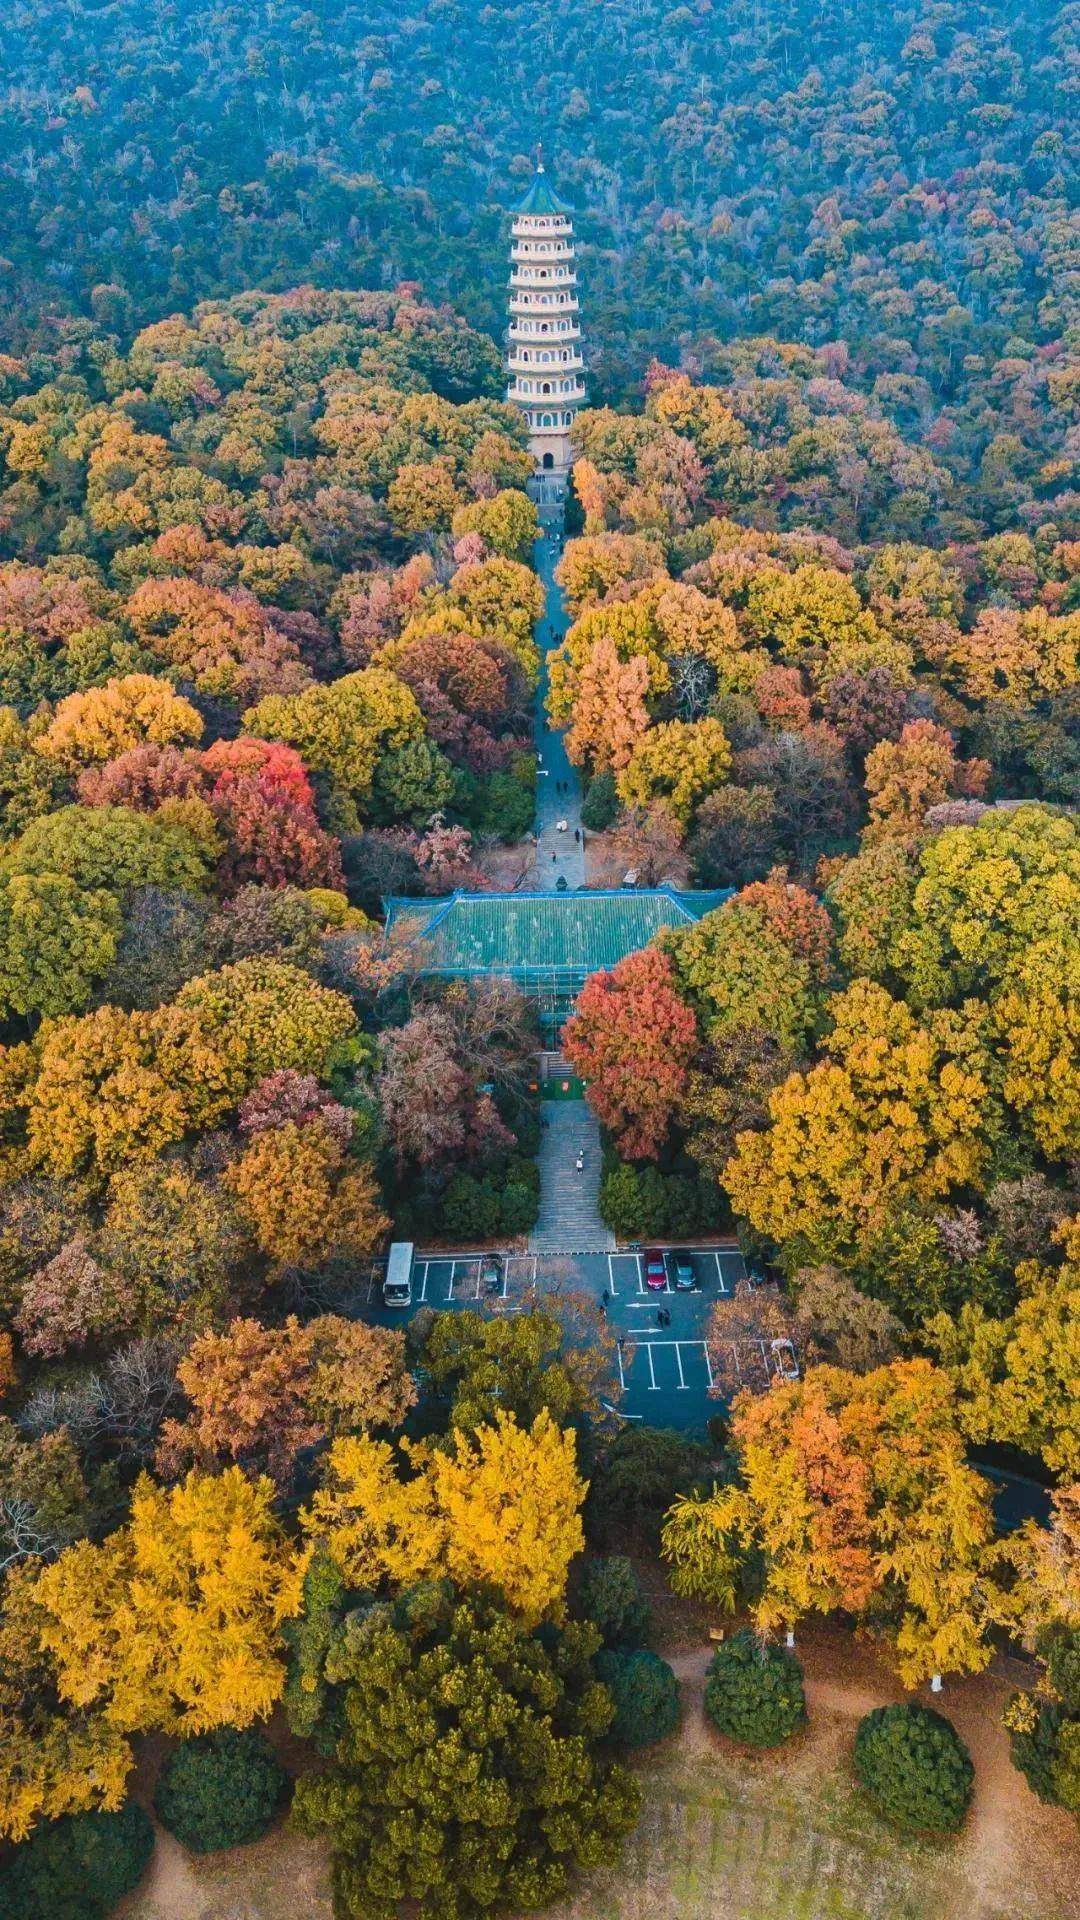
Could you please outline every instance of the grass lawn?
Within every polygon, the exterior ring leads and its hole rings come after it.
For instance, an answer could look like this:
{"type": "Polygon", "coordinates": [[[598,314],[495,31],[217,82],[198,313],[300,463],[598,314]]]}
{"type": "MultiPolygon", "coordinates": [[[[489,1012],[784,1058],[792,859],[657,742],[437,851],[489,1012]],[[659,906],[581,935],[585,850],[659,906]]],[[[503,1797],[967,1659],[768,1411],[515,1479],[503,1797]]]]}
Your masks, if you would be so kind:
{"type": "MultiPolygon", "coordinates": [[[[644,1813],[617,1873],[597,1878],[552,1920],[1075,1920],[1080,1879],[1080,1832],[1066,1814],[1040,1806],[1011,1766],[998,1717],[1016,1675],[1000,1671],[948,1688],[939,1704],[966,1738],[977,1765],[976,1798],[961,1837],[926,1843],[895,1836],[861,1800],[849,1776],[848,1757],[857,1719],[872,1706],[900,1696],[885,1668],[843,1633],[807,1633],[799,1648],[806,1672],[810,1725],[805,1733],[772,1754],[742,1754],[711,1732],[701,1712],[701,1679],[710,1652],[698,1640],[672,1655],[683,1688],[684,1710],[680,1732],[637,1763],[645,1798],[644,1813]]],[[[196,1862],[163,1835],[148,1880],[118,1911],[123,1920],[332,1920],[326,1863],[321,1847],[281,1830],[253,1847],[196,1862]]]]}

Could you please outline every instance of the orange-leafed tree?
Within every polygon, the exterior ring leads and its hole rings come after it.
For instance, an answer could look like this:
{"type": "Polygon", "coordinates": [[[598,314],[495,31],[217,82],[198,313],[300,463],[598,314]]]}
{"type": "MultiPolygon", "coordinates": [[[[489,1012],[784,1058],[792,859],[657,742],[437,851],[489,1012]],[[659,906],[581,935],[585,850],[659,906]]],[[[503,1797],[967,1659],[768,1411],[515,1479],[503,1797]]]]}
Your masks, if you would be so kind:
{"type": "Polygon", "coordinates": [[[572,721],[566,735],[567,752],[574,765],[590,764],[595,769],[611,768],[619,772],[629,764],[636,745],[649,728],[650,716],[646,702],[649,689],[649,667],[646,658],[639,654],[620,660],[613,638],[601,634],[580,669],[572,721]]]}
{"type": "Polygon", "coordinates": [[[985,788],[991,770],[988,762],[975,759],[965,762],[958,756],[952,734],[929,719],[908,721],[896,741],[883,740],[866,756],[865,779],[871,820],[866,833],[867,844],[890,838],[911,840],[922,834],[927,810],[957,796],[978,797],[985,788]]]}
{"type": "Polygon", "coordinates": [[[204,1470],[233,1461],[249,1472],[267,1472],[278,1485],[288,1485],[299,1453],[337,1431],[398,1425],[415,1401],[415,1387],[404,1365],[404,1335],[398,1330],[370,1326],[323,1314],[303,1326],[292,1316],[281,1327],[264,1327],[253,1319],[236,1319],[224,1331],[201,1333],[178,1368],[178,1380],[191,1406],[187,1419],[164,1421],[157,1451],[157,1470],[170,1475],[193,1463],[204,1470]]]}
{"type": "Polygon", "coordinates": [[[203,731],[203,719],[191,702],[178,695],[167,681],[145,674],[132,674],[71,695],[61,701],[49,726],[36,738],[35,749],[70,773],[86,766],[103,763],[139,745],[198,741],[203,731]]]}
{"type": "Polygon", "coordinates": [[[656,1158],[685,1092],[689,1068],[698,1041],[695,1015],[676,990],[673,966],[668,956],[648,947],[623,959],[613,970],[590,975],[581,992],[575,1012],[564,1030],[563,1049],[574,1070],[588,1080],[587,1098],[602,1123],[613,1131],[621,1152],[633,1158],[656,1158]]]}
{"type": "Polygon", "coordinates": [[[321,1116],[317,1115],[302,1125],[290,1122],[257,1134],[228,1175],[261,1251],[278,1267],[313,1265],[337,1250],[355,1256],[373,1251],[389,1227],[369,1165],[353,1159],[321,1116]]]}
{"type": "Polygon", "coordinates": [[[893,1362],[858,1376],[833,1367],[817,1367],[803,1380],[779,1383],[763,1396],[741,1395],[735,1405],[732,1434],[739,1461],[738,1483],[677,1501],[664,1524],[663,1547],[677,1591],[734,1595],[740,1558],[750,1550],[761,1556],[764,1579],[752,1613],[763,1632],[792,1627],[807,1613],[845,1611],[885,1644],[904,1684],[913,1687],[936,1673],[980,1671],[990,1660],[992,1524],[989,1487],[969,1465],[949,1376],[924,1359],[893,1362]]]}

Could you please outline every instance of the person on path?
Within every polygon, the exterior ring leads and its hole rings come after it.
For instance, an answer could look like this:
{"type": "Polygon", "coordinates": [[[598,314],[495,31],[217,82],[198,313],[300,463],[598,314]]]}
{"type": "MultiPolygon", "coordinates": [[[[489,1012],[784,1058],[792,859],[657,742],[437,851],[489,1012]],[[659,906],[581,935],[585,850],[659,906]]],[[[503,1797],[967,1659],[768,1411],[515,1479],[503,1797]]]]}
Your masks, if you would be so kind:
{"type": "Polygon", "coordinates": [[[605,1287],[602,1292],[602,1306],[606,1309],[609,1299],[609,1290],[605,1287]]]}
{"type": "Polygon", "coordinates": [[[576,1162],[576,1168],[579,1173],[583,1171],[584,1167],[584,1155],[583,1151],[579,1150],[576,1162]]]}

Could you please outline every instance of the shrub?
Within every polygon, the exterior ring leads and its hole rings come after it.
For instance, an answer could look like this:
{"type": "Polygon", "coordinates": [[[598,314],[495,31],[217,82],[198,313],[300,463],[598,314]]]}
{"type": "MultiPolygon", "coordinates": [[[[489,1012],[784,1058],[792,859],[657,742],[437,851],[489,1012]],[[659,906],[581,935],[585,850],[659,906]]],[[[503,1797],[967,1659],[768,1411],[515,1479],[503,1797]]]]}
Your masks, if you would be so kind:
{"type": "Polygon", "coordinates": [[[581,822],[586,831],[603,832],[613,823],[618,812],[618,803],[614,771],[605,769],[594,776],[590,782],[581,809],[581,822]]]}
{"type": "Polygon", "coordinates": [[[533,1186],[518,1182],[507,1184],[501,1197],[501,1223],[504,1234],[511,1237],[527,1232],[535,1225],[540,1209],[539,1194],[533,1186]]]}
{"type": "Polygon", "coordinates": [[[496,1237],[501,1219],[500,1199],[489,1180],[480,1180],[471,1174],[459,1173],[449,1183],[442,1201],[440,1231],[465,1242],[490,1240],[496,1237]]]}
{"type": "Polygon", "coordinates": [[[752,1630],[744,1627],[718,1648],[707,1671],[704,1700],[706,1713],[720,1732],[747,1744],[768,1748],[779,1744],[805,1722],[806,1710],[800,1662],[791,1651],[772,1645],[763,1645],[752,1630]]]}
{"type": "Polygon", "coordinates": [[[480,831],[494,834],[507,844],[514,844],[532,829],[535,811],[535,798],[531,787],[526,785],[512,773],[496,772],[490,776],[478,824],[480,831]]]}
{"type": "Polygon", "coordinates": [[[143,1809],[130,1803],[118,1812],[93,1812],[68,1816],[36,1829],[30,1839],[18,1848],[9,1867],[0,1876],[0,1910],[7,1920],[103,1920],[146,1871],[154,1846],[153,1824],[143,1809]]]}
{"type": "Polygon", "coordinates": [[[599,1212],[606,1226],[621,1239],[638,1239],[654,1237],[662,1233],[666,1222],[665,1196],[662,1176],[655,1167],[647,1167],[641,1172],[622,1162],[602,1178],[599,1196],[599,1212]]]}
{"type": "Polygon", "coordinates": [[[153,1801],[162,1824],[192,1852],[200,1854],[251,1842],[270,1827],[287,1786],[287,1776],[264,1737],[254,1732],[223,1729],[207,1737],[190,1740],[175,1748],[164,1765],[153,1801]]]}
{"type": "Polygon", "coordinates": [[[650,1634],[650,1610],[631,1562],[623,1555],[587,1560],[581,1572],[578,1585],[579,1610],[600,1632],[606,1646],[640,1647],[647,1644],[650,1634]]]}
{"type": "Polygon", "coordinates": [[[716,1181],[697,1180],[680,1173],[664,1173],[655,1166],[636,1167],[611,1157],[606,1164],[599,1195],[599,1211],[606,1225],[621,1239],[645,1239],[668,1236],[683,1238],[697,1231],[711,1231],[723,1220],[723,1196],[716,1181]]]}
{"type": "Polygon", "coordinates": [[[596,1672],[612,1695],[616,1710],[609,1737],[627,1747],[637,1747],[653,1744],[669,1735],[677,1724],[679,1707],[677,1682],[672,1667],[655,1653],[646,1649],[621,1647],[601,1650],[595,1657],[596,1672]]]}
{"type": "Polygon", "coordinates": [[[675,1431],[636,1425],[623,1426],[599,1455],[592,1469],[586,1509],[588,1538],[604,1539],[612,1528],[632,1526],[643,1530],[655,1540],[660,1520],[679,1494],[688,1492],[711,1477],[710,1457],[707,1448],[675,1431]]]}
{"type": "MultiPolygon", "coordinates": [[[[1062,1731],[1078,1724],[1067,1719],[1057,1701],[1033,1701],[1023,1696],[1023,1704],[1027,1710],[1023,1727],[1009,1727],[1011,1757],[1014,1765],[1024,1776],[1029,1786],[1039,1799],[1050,1804],[1069,1804],[1061,1796],[1062,1731]]],[[[1073,1810],[1080,1811],[1080,1796],[1073,1810]]]]}
{"type": "Polygon", "coordinates": [[[960,1828],[970,1800],[974,1770],[968,1750],[948,1719],[915,1703],[876,1708],[861,1721],[856,1736],[854,1755],[855,1775],[878,1811],[895,1824],[906,1829],[933,1832],[954,1832],[960,1828]]]}

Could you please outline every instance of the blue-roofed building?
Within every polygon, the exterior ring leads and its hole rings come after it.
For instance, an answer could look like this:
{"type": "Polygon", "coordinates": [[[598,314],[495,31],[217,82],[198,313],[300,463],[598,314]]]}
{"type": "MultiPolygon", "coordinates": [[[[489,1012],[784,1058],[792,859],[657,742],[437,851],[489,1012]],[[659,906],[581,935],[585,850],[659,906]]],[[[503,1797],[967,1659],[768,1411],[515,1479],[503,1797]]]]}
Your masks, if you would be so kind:
{"type": "Polygon", "coordinates": [[[440,899],[387,898],[384,944],[389,951],[408,950],[420,973],[439,978],[469,978],[486,975],[505,978],[536,1001],[547,1042],[554,1045],[586,977],[645,947],[661,929],[692,924],[730,898],[730,891],[682,891],[663,886],[652,889],[579,890],[570,892],[456,893],[440,899]]]}

